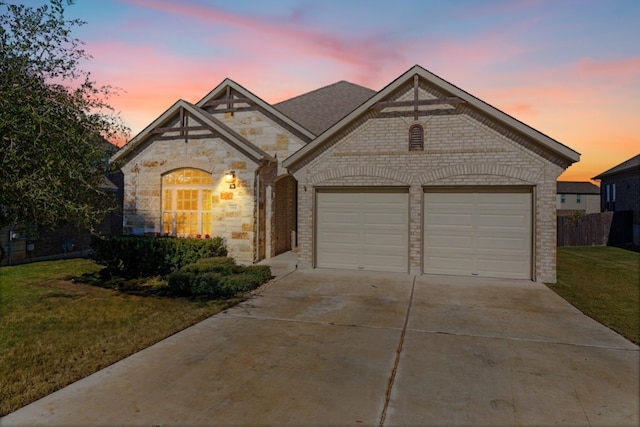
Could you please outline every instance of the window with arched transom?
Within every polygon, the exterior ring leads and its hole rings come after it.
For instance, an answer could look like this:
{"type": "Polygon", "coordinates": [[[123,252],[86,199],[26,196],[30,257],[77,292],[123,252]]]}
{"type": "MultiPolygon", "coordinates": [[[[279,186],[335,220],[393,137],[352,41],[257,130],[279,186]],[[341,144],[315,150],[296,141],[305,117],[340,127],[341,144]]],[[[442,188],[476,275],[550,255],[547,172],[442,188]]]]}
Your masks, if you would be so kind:
{"type": "Polygon", "coordinates": [[[174,235],[180,237],[192,237],[208,235],[212,235],[212,211],[213,179],[210,173],[197,169],[186,168],[174,170],[162,176],[162,181],[162,227],[165,234],[174,235]]]}

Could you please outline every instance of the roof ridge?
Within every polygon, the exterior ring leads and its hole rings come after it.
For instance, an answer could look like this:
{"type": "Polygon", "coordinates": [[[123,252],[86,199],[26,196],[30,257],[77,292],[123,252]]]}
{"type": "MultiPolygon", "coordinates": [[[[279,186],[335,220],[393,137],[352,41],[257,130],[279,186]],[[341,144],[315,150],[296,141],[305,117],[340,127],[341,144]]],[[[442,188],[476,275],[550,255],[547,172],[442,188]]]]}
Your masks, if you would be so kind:
{"type": "Polygon", "coordinates": [[[368,90],[372,92],[373,95],[376,91],[367,87],[354,83],[350,82],[346,80],[339,80],[339,81],[311,90],[295,96],[291,98],[286,99],[271,105],[276,106],[285,103],[289,101],[294,100],[303,96],[309,95],[336,85],[343,83],[349,84],[349,85],[368,90]]]}

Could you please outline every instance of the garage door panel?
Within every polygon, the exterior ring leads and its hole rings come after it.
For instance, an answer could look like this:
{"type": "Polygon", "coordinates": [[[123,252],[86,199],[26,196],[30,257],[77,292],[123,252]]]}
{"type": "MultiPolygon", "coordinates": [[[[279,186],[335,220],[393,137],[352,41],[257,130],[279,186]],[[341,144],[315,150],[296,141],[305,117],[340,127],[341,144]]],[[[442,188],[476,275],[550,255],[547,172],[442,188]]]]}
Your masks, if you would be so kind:
{"type": "Polygon", "coordinates": [[[372,246],[384,253],[388,253],[392,257],[395,251],[400,251],[404,255],[406,255],[406,240],[400,236],[388,235],[380,234],[376,235],[366,234],[362,236],[364,245],[363,251],[367,250],[366,246],[372,246]]]}
{"type": "Polygon", "coordinates": [[[358,262],[358,257],[350,253],[332,253],[328,254],[325,254],[318,258],[318,264],[329,264],[335,266],[331,268],[348,268],[353,264],[358,262]]]}
{"type": "Polygon", "coordinates": [[[530,192],[510,192],[471,191],[467,192],[426,192],[424,199],[424,228],[423,261],[425,273],[459,275],[476,275],[490,277],[531,278],[531,219],[532,205],[530,192]]]}
{"type": "Polygon", "coordinates": [[[478,251],[486,250],[493,251],[499,253],[508,253],[513,250],[521,251],[525,250],[528,243],[524,239],[503,237],[503,238],[488,237],[478,239],[478,251]]]}
{"type": "Polygon", "coordinates": [[[478,225],[491,227],[491,226],[503,228],[504,227],[515,227],[519,228],[527,225],[529,218],[521,213],[515,214],[502,213],[498,214],[484,213],[480,213],[478,216],[478,225]]]}
{"type": "Polygon", "coordinates": [[[482,260],[482,264],[478,271],[478,275],[485,277],[507,278],[528,279],[528,275],[523,274],[522,271],[524,268],[528,268],[528,263],[524,263],[521,261],[488,260],[482,260]]]}
{"type": "Polygon", "coordinates": [[[325,233],[327,239],[333,242],[337,245],[344,244],[359,244],[359,235],[353,232],[353,228],[352,230],[341,232],[337,232],[325,233]]]}
{"type": "Polygon", "coordinates": [[[430,247],[439,250],[454,250],[467,248],[471,247],[472,243],[470,236],[463,236],[431,235],[430,240],[430,247]]]}
{"type": "Polygon", "coordinates": [[[471,225],[472,221],[472,216],[469,214],[460,214],[455,211],[447,213],[445,211],[436,213],[431,212],[428,214],[427,223],[431,226],[437,227],[438,226],[442,227],[447,226],[460,226],[471,225]]]}
{"type": "Polygon", "coordinates": [[[429,273],[432,274],[459,275],[471,275],[473,270],[473,263],[470,257],[470,253],[444,252],[439,255],[429,256],[424,260],[431,266],[429,273]]]}
{"type": "Polygon", "coordinates": [[[406,272],[408,263],[408,192],[370,191],[363,190],[362,192],[350,191],[322,191],[317,194],[317,227],[316,266],[321,267],[406,272]],[[348,216],[348,220],[340,220],[343,215],[348,216]],[[341,233],[348,234],[348,238],[343,237],[341,233]],[[349,246],[340,245],[347,241],[349,246]]]}

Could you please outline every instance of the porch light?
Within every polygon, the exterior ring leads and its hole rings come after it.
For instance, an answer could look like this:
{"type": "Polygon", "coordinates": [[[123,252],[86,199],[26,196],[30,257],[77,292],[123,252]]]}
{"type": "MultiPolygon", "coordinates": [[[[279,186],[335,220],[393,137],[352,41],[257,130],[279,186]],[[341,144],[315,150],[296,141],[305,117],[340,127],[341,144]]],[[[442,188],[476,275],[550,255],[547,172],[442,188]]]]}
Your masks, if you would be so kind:
{"type": "Polygon", "coordinates": [[[235,171],[230,171],[226,173],[224,177],[226,183],[230,184],[229,187],[231,189],[235,189],[235,171]]]}

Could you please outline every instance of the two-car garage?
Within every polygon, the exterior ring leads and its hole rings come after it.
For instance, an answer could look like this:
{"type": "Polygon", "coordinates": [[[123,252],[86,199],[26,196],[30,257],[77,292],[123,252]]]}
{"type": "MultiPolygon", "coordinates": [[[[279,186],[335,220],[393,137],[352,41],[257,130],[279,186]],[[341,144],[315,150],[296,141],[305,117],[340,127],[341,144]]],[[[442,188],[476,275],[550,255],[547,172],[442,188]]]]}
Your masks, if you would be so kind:
{"type": "MultiPolygon", "coordinates": [[[[532,279],[532,193],[530,188],[502,187],[460,187],[454,188],[424,188],[421,231],[422,271],[427,274],[435,274],[532,279]]],[[[316,223],[315,267],[404,272],[408,272],[410,239],[409,187],[395,188],[362,188],[318,189],[316,196],[316,223]]]]}

